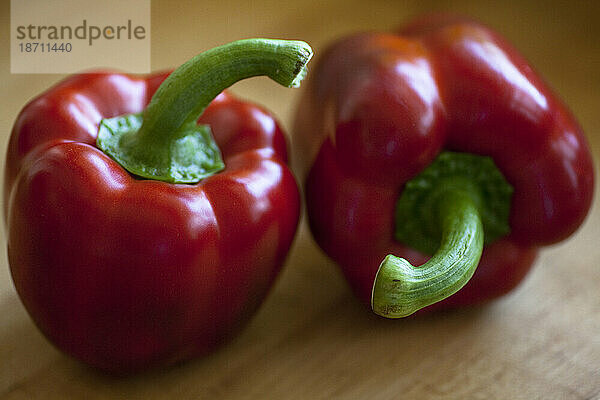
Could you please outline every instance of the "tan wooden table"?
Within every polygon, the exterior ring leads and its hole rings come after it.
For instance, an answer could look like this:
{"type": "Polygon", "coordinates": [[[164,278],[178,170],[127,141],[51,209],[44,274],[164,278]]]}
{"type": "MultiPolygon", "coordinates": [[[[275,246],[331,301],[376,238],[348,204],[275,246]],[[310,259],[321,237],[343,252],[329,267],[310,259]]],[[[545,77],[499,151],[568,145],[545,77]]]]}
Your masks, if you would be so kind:
{"type": "MultiPolygon", "coordinates": [[[[113,379],[97,373],[58,352],[37,331],[17,297],[10,278],[5,252],[0,255],[0,400],[35,399],[363,399],[600,399],[600,217],[597,196],[593,209],[583,228],[567,242],[543,251],[534,270],[517,290],[491,305],[399,321],[386,321],[375,317],[354,299],[337,268],[317,249],[304,223],[284,270],[266,303],[239,337],[212,355],[168,370],[125,379],[113,379]]],[[[256,36],[305,39],[318,51],[331,39],[356,30],[388,29],[419,13],[434,10],[451,10],[473,15],[501,31],[525,54],[572,108],[588,134],[597,161],[600,157],[600,8],[591,2],[542,2],[521,0],[492,6],[476,0],[426,1],[308,1],[291,4],[279,1],[238,2],[233,0],[168,2],[156,0],[152,7],[152,64],[154,69],[176,66],[199,51],[239,38],[256,36]]],[[[7,0],[1,8],[0,119],[0,148],[3,155],[14,118],[26,101],[62,77],[58,75],[10,75],[8,54],[9,16],[7,0]]],[[[281,88],[262,78],[238,84],[233,91],[263,104],[278,114],[284,126],[289,129],[298,92],[281,88]]]]}

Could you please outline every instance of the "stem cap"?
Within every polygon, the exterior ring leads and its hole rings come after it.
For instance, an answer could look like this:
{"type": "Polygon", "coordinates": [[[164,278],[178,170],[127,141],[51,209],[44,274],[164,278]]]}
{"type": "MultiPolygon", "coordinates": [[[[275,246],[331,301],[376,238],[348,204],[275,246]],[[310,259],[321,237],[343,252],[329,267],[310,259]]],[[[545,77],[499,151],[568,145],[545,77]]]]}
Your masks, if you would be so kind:
{"type": "Polygon", "coordinates": [[[144,148],[138,148],[138,141],[131,140],[142,125],[143,118],[142,114],[131,114],[102,120],[99,129],[97,143],[100,148],[131,173],[137,176],[174,183],[195,183],[224,169],[225,165],[222,159],[221,154],[208,125],[189,124],[184,127],[182,136],[165,145],[161,144],[153,146],[149,144],[144,148]],[[152,155],[152,163],[145,162],[148,153],[152,155]]]}

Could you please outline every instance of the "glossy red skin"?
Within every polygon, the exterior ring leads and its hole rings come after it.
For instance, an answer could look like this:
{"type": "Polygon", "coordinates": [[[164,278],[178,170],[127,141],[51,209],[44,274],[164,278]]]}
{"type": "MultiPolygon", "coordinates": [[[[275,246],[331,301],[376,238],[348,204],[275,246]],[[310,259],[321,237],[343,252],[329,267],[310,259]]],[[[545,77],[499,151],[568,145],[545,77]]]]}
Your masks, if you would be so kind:
{"type": "Polygon", "coordinates": [[[295,179],[286,165],[286,142],[279,125],[265,110],[224,93],[214,99],[199,121],[210,125],[227,168],[195,185],[176,184],[136,179],[94,146],[99,119],[142,111],[166,73],[143,78],[111,73],[96,73],[69,77],[26,105],[15,123],[8,150],[4,191],[8,234],[8,255],[15,287],[31,317],[42,331],[58,348],[90,365],[114,373],[123,374],[204,355],[238,331],[262,302],[282,265],[297,229],[300,201],[295,179]]]}
{"type": "Polygon", "coordinates": [[[414,21],[398,34],[364,33],[341,39],[327,50],[313,69],[297,114],[294,136],[294,150],[304,175],[308,218],[314,237],[323,250],[338,263],[360,299],[369,305],[375,273],[385,255],[392,254],[406,258],[414,265],[421,265],[428,258],[394,240],[394,209],[405,183],[429,165],[443,149],[490,156],[514,188],[510,217],[511,234],[485,248],[479,265],[472,280],[456,294],[428,309],[453,307],[481,302],[507,293],[523,279],[533,264],[539,247],[561,241],[573,233],[585,218],[592,200],[594,180],[592,159],[581,128],[568,110],[516,51],[499,35],[478,23],[461,18],[437,15],[414,21]]]}

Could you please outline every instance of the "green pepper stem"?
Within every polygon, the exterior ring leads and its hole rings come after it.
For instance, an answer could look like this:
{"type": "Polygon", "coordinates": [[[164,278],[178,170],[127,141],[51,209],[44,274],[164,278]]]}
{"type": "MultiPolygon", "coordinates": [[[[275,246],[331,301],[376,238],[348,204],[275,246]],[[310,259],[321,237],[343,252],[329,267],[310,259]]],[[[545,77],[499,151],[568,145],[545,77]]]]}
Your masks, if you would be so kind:
{"type": "Polygon", "coordinates": [[[387,318],[400,318],[408,316],[420,309],[444,299],[461,289],[471,278],[479,262],[483,250],[484,232],[476,201],[468,191],[452,188],[438,194],[433,210],[441,228],[441,236],[440,245],[434,255],[424,264],[414,268],[407,260],[391,255],[386,256],[379,268],[374,283],[371,302],[374,313],[387,318]]]}
{"type": "Polygon", "coordinates": [[[298,87],[307,72],[306,66],[312,56],[312,50],[306,42],[268,39],[247,39],[230,43],[201,53],[182,65],[166,78],[155,93],[146,109],[140,114],[133,114],[102,120],[98,131],[97,146],[129,172],[140,177],[175,183],[195,183],[206,177],[218,172],[224,168],[219,148],[214,140],[210,127],[197,125],[197,120],[213,99],[224,90],[238,81],[249,77],[266,75],[281,85],[288,87],[298,87]]]}
{"type": "Polygon", "coordinates": [[[265,75],[285,87],[297,87],[306,74],[306,65],[312,56],[312,51],[306,42],[268,39],[245,39],[226,44],[206,51],[194,57],[174,71],[161,85],[155,93],[144,113],[143,123],[137,135],[140,141],[168,141],[178,137],[182,127],[189,123],[195,123],[204,110],[218,94],[238,81],[251,77],[265,75]]]}

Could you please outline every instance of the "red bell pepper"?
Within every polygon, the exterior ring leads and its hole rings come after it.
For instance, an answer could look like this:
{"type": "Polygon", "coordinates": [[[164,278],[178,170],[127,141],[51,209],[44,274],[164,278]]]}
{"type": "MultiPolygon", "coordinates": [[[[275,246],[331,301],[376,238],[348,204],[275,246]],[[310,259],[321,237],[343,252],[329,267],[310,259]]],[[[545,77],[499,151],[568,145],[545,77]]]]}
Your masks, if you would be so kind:
{"type": "Polygon", "coordinates": [[[204,355],[235,332],[247,321],[265,297],[286,256],[297,228],[300,200],[296,182],[286,164],[286,142],[280,126],[268,112],[258,106],[237,99],[221,90],[241,79],[263,74],[288,87],[298,86],[312,53],[304,42],[256,39],[234,42],[200,54],[173,72],[137,77],[119,73],[94,73],[71,76],[27,104],[16,119],[8,149],[4,190],[9,260],[15,287],[25,307],[39,328],[59,349],[99,369],[122,374],[204,355]]]}
{"type": "Polygon", "coordinates": [[[580,226],[590,207],[594,184],[592,160],[582,130],[571,113],[520,55],[502,37],[485,26],[465,18],[437,15],[416,20],[396,34],[371,32],[343,38],[322,53],[299,107],[294,134],[294,147],[304,174],[308,218],[314,238],[324,251],[337,262],[359,298],[371,305],[377,314],[390,318],[406,316],[424,307],[431,309],[471,304],[494,298],[512,290],[529,272],[540,247],[564,240],[580,226]]]}

